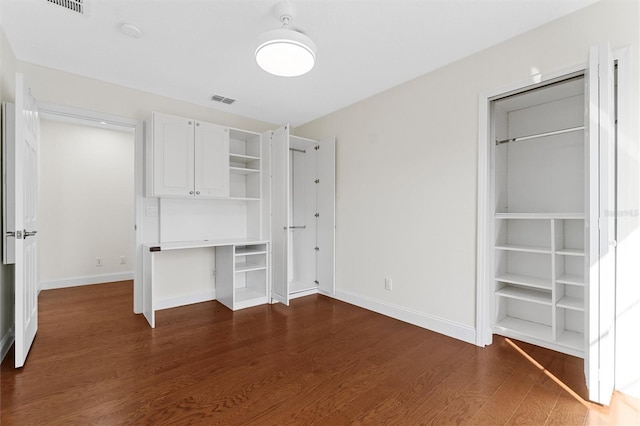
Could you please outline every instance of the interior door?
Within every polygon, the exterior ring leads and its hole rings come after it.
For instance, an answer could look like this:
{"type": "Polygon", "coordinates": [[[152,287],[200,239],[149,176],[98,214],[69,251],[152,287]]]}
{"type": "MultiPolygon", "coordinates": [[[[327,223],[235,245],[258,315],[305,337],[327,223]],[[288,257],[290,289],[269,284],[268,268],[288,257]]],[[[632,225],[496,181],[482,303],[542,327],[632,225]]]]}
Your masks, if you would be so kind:
{"type": "Polygon", "coordinates": [[[318,214],[316,235],[318,249],[316,258],[317,264],[317,275],[318,287],[322,292],[333,295],[335,291],[335,138],[328,138],[320,141],[316,156],[318,176],[319,180],[316,193],[318,214]]]}
{"type": "Polygon", "coordinates": [[[16,74],[15,126],[14,153],[15,174],[6,178],[14,184],[15,251],[15,368],[23,366],[36,334],[38,326],[38,299],[37,252],[38,248],[37,227],[37,199],[39,124],[38,112],[35,100],[26,84],[22,74],[16,74]]]}
{"type": "Polygon", "coordinates": [[[290,194],[289,133],[289,126],[286,125],[274,131],[271,143],[271,161],[272,183],[271,197],[272,207],[272,249],[273,275],[271,296],[273,300],[289,305],[289,274],[288,270],[289,248],[288,236],[290,223],[290,194]]]}
{"type": "Polygon", "coordinates": [[[587,129],[589,189],[587,193],[588,228],[587,241],[589,260],[587,268],[588,284],[586,295],[586,304],[588,312],[585,318],[585,374],[590,399],[595,402],[608,405],[611,398],[614,386],[615,324],[614,325],[615,309],[616,258],[615,239],[616,214],[615,195],[615,153],[614,68],[613,56],[608,45],[601,45],[590,48],[587,75],[587,129]]]}

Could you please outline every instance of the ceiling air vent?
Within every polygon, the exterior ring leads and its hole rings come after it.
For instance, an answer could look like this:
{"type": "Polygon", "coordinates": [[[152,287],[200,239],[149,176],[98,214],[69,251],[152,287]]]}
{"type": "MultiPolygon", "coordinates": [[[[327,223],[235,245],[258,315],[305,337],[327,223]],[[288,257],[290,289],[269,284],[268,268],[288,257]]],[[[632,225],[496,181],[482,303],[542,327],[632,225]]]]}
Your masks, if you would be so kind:
{"type": "Polygon", "coordinates": [[[51,3],[60,6],[70,11],[83,15],[86,13],[86,0],[45,0],[51,3]]]}
{"type": "Polygon", "coordinates": [[[226,104],[233,104],[236,100],[234,99],[215,94],[210,99],[214,101],[226,104]]]}

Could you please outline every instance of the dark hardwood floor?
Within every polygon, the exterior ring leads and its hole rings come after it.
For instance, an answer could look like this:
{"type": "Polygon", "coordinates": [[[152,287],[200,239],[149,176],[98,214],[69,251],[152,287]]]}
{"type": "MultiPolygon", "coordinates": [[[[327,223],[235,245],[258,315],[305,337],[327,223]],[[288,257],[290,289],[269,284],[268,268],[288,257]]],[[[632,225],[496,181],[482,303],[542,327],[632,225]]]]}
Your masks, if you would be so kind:
{"type": "Polygon", "coordinates": [[[132,286],[129,281],[41,292],[39,331],[24,369],[13,369],[13,352],[8,353],[1,370],[1,425],[220,424],[224,425],[347,424],[417,425],[422,424],[639,424],[640,416],[639,402],[617,392],[611,407],[601,407],[584,401],[583,360],[522,343],[496,337],[494,344],[483,349],[323,296],[311,296],[294,300],[291,307],[276,304],[233,312],[214,301],[157,312],[157,328],[151,330],[143,317],[132,313],[132,286]]]}

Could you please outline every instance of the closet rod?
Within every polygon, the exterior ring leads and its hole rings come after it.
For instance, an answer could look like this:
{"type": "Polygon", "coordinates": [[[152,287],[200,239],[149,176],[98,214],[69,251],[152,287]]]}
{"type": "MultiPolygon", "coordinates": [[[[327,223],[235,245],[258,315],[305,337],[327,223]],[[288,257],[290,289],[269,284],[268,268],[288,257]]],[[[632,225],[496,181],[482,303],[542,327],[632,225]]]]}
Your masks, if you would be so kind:
{"type": "Polygon", "coordinates": [[[306,153],[306,150],[304,150],[293,148],[289,148],[290,151],[298,152],[302,153],[306,153]]]}
{"type": "Polygon", "coordinates": [[[523,141],[538,138],[555,135],[584,130],[585,126],[576,127],[559,130],[530,135],[502,140],[496,140],[496,145],[499,145],[505,143],[523,141]]]}
{"type": "Polygon", "coordinates": [[[284,227],[285,230],[290,229],[306,229],[306,225],[301,225],[303,226],[294,226],[284,227]]]}

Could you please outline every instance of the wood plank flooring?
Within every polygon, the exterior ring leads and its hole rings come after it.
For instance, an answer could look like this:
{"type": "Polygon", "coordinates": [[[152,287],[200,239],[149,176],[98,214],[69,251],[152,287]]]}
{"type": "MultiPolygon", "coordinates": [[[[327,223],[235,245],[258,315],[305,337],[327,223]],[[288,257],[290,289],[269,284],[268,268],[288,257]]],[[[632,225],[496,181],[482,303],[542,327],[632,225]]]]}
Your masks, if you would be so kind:
{"type": "Polygon", "coordinates": [[[488,348],[480,348],[322,296],[311,296],[294,300],[291,307],[279,305],[263,306],[233,312],[214,301],[157,312],[157,329],[150,329],[143,317],[132,313],[132,282],[117,283],[44,291],[40,295],[40,328],[24,369],[13,369],[13,351],[8,354],[1,367],[1,425],[94,425],[139,424],[170,425],[194,424],[247,425],[371,424],[390,425],[449,424],[640,424],[639,401],[617,393],[611,407],[600,407],[581,400],[586,396],[580,359],[500,337],[488,348]],[[514,346],[536,361],[537,366],[514,346]]]}

